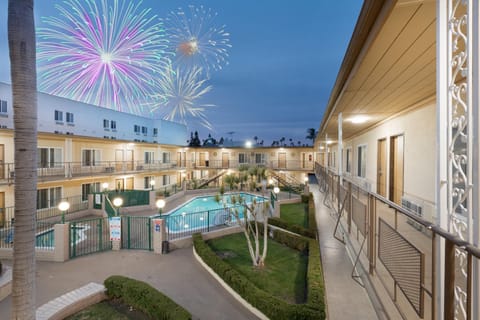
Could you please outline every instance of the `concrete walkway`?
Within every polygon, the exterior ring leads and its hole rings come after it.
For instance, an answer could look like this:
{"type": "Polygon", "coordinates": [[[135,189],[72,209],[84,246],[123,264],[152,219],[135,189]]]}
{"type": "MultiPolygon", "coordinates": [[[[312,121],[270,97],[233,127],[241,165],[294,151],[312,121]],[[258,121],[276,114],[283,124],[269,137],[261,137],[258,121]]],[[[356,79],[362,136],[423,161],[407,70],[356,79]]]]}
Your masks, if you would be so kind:
{"type": "Polygon", "coordinates": [[[330,214],[330,210],[323,205],[324,194],[320,193],[318,183],[311,181],[309,187],[314,197],[319,238],[326,291],[327,311],[328,320],[339,320],[362,319],[369,320],[378,319],[367,293],[364,288],[351,278],[351,274],[353,266],[352,258],[350,258],[344,245],[333,237],[333,233],[336,221],[330,214]]]}
{"type": "MultiPolygon", "coordinates": [[[[235,300],[203,269],[193,257],[192,248],[174,250],[166,255],[156,255],[151,252],[130,250],[112,251],[84,256],[63,263],[45,262],[37,262],[37,307],[70,291],[81,287],[90,282],[102,283],[109,275],[122,275],[144,281],[161,291],[192,313],[194,319],[255,319],[257,318],[235,300]]],[[[10,319],[11,296],[0,303],[0,319],[10,319]]],[[[8,265],[12,261],[3,261],[8,265]]]]}

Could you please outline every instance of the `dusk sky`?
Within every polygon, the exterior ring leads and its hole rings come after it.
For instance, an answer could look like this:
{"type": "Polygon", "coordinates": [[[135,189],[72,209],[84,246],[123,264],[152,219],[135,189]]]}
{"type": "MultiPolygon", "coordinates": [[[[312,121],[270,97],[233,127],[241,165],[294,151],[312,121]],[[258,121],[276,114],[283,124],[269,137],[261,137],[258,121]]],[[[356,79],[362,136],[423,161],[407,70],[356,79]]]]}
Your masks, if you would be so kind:
{"type": "MultiPolygon", "coordinates": [[[[188,132],[198,130],[202,140],[210,133],[217,138],[224,137],[242,141],[256,136],[267,145],[283,137],[304,143],[307,128],[318,128],[339,68],[343,58],[362,4],[363,0],[347,0],[337,1],[317,0],[289,1],[285,0],[269,1],[248,0],[240,1],[210,0],[199,1],[155,0],[144,0],[141,7],[152,8],[152,13],[163,19],[171,12],[179,7],[187,9],[188,5],[203,6],[218,13],[215,24],[226,25],[226,30],[230,35],[229,64],[221,70],[213,72],[208,83],[212,85],[212,90],[203,96],[199,103],[216,105],[206,109],[205,114],[213,126],[213,130],[207,130],[196,121],[188,120],[188,132]]],[[[7,0],[0,0],[0,76],[0,81],[10,83],[7,35],[7,0]]],[[[63,2],[55,0],[36,0],[35,7],[37,28],[43,25],[40,17],[60,16],[54,5],[63,2]]]]}

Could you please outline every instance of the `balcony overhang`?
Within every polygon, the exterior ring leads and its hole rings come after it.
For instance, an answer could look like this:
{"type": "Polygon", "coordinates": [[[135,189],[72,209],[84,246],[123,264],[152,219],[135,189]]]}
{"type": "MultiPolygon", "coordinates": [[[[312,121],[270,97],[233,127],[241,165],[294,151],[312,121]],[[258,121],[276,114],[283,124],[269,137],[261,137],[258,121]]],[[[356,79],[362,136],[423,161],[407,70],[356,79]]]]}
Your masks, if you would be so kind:
{"type": "Polygon", "coordinates": [[[338,115],[342,112],[343,124],[343,139],[347,139],[405,111],[424,105],[426,100],[434,100],[436,89],[436,2],[432,0],[406,0],[390,1],[366,0],[363,6],[353,34],[324,114],[315,143],[316,149],[327,140],[337,141],[338,115]],[[348,120],[358,115],[366,117],[367,121],[359,123],[348,120]]]}

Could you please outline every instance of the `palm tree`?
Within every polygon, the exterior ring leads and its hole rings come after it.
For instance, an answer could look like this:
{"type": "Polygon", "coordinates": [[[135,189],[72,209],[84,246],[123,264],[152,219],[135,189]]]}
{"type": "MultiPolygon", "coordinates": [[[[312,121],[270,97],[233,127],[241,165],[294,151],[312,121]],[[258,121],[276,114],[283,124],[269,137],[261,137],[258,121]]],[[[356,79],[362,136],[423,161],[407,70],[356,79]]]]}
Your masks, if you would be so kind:
{"type": "Polygon", "coordinates": [[[35,310],[36,306],[35,295],[35,246],[37,182],[36,162],[37,156],[37,99],[35,30],[33,8],[33,0],[8,0],[8,33],[9,53],[11,66],[12,98],[14,114],[14,139],[15,185],[14,190],[15,212],[13,262],[12,297],[12,319],[35,319],[35,310]]]}
{"type": "Polygon", "coordinates": [[[313,128],[308,128],[307,130],[307,134],[306,139],[312,140],[312,144],[315,139],[318,132],[313,128]]]}
{"type": "Polygon", "coordinates": [[[282,137],[279,141],[282,146],[285,140],[285,137],[282,137]]]}
{"type": "Polygon", "coordinates": [[[255,137],[253,138],[255,142],[255,145],[257,145],[258,141],[258,137],[257,136],[253,136],[255,137]]]}

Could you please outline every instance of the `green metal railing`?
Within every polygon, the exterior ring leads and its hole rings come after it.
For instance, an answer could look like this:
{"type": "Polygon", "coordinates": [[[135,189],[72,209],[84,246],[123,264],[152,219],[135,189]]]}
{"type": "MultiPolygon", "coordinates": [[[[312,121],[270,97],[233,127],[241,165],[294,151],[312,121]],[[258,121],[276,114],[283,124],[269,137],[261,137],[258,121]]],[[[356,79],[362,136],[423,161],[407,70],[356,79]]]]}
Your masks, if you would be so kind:
{"type": "Polygon", "coordinates": [[[148,205],[150,200],[150,191],[138,190],[127,190],[123,191],[111,191],[106,193],[106,195],[112,202],[113,199],[118,197],[122,199],[123,201],[122,207],[126,207],[144,205],[148,205]]]}
{"type": "MultiPolygon", "coordinates": [[[[54,223],[48,222],[37,221],[36,232],[36,249],[47,250],[53,250],[55,245],[54,238],[54,223]]],[[[14,220],[5,221],[3,226],[0,230],[0,248],[13,248],[14,238],[14,220]]]]}
{"type": "Polygon", "coordinates": [[[108,217],[112,217],[117,215],[117,211],[113,206],[113,205],[108,197],[105,197],[105,210],[107,213],[108,217]]]}

